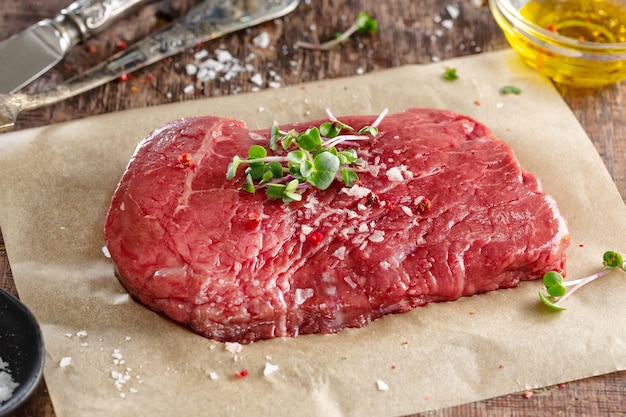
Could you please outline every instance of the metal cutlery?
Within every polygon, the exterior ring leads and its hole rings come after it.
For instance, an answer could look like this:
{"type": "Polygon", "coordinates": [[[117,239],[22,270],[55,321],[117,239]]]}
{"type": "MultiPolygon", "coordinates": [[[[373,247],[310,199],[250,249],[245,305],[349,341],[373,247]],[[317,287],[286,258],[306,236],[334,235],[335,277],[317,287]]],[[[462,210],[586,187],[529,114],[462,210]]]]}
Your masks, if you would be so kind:
{"type": "Polygon", "coordinates": [[[20,113],[53,104],[100,86],[131,72],[162,60],[199,44],[239,30],[281,17],[297,8],[299,0],[207,0],[187,13],[187,15],[156,33],[141,40],[84,73],[65,82],[49,90],[33,94],[0,94],[0,132],[11,130],[20,113]]]}

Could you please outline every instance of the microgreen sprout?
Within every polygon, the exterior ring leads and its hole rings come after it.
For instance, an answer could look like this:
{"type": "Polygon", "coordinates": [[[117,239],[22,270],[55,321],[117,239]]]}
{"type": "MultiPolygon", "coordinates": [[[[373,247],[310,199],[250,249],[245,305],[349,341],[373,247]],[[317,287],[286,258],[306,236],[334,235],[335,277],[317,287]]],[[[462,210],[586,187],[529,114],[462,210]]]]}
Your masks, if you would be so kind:
{"type": "Polygon", "coordinates": [[[302,41],[296,42],[295,47],[298,47],[308,49],[328,51],[346,41],[355,33],[359,33],[368,35],[372,35],[378,33],[378,22],[366,12],[359,12],[355,21],[347,30],[339,34],[333,39],[323,43],[318,44],[302,41]]]}
{"type": "Polygon", "coordinates": [[[612,251],[606,251],[603,256],[603,270],[584,278],[567,282],[563,280],[563,276],[559,273],[555,271],[550,271],[543,275],[544,288],[539,293],[539,297],[543,303],[552,309],[559,311],[566,309],[560,304],[564,301],[577,290],[588,283],[605,275],[616,269],[626,271],[626,265],[620,253],[612,251]]]}
{"type": "Polygon", "coordinates": [[[500,89],[500,93],[503,94],[511,94],[520,95],[522,90],[517,87],[513,86],[508,85],[510,86],[505,86],[500,89]]]}
{"type": "Polygon", "coordinates": [[[268,156],[266,149],[259,145],[252,145],[248,151],[248,157],[244,159],[236,155],[228,166],[226,176],[228,180],[235,179],[239,166],[246,165],[245,173],[245,181],[242,185],[242,189],[252,194],[261,188],[265,188],[267,197],[281,199],[285,202],[301,201],[303,192],[312,186],[321,190],[329,188],[335,179],[343,180],[345,186],[350,187],[359,181],[358,173],[364,170],[360,167],[363,163],[353,148],[336,148],[341,144],[345,145],[361,141],[369,141],[378,134],[378,126],[388,112],[386,108],[372,124],[364,127],[356,133],[354,128],[340,121],[328,110],[328,121],[299,133],[294,130],[282,131],[277,124],[272,127],[269,144],[270,150],[282,153],[278,155],[268,156]]]}
{"type": "Polygon", "coordinates": [[[449,81],[453,81],[459,78],[458,77],[458,76],[456,68],[446,68],[442,76],[445,80],[449,81]]]}

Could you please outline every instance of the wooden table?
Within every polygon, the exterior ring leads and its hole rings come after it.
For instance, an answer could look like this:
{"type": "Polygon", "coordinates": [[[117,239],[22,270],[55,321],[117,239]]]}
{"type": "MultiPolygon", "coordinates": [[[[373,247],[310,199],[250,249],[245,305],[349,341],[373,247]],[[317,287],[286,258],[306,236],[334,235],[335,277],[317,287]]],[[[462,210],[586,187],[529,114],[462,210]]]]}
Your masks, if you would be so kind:
{"type": "MultiPolygon", "coordinates": [[[[348,76],[406,64],[425,63],[509,47],[487,8],[469,1],[403,0],[346,0],[302,1],[297,10],[286,18],[228,36],[203,47],[211,50],[214,46],[222,46],[242,61],[251,54],[255,71],[281,86],[316,80],[348,76]],[[358,10],[368,11],[376,17],[381,31],[375,36],[356,36],[351,42],[329,52],[294,51],[293,44],[297,39],[326,40],[348,26],[358,10]],[[260,52],[253,45],[253,38],[265,31],[270,35],[270,47],[260,52]],[[448,19],[453,23],[451,29],[441,24],[448,19]],[[456,9],[460,12],[458,17],[451,16],[456,9]]],[[[251,73],[239,72],[232,79],[202,81],[185,71],[185,65],[194,62],[190,51],[136,73],[126,80],[114,82],[71,100],[21,115],[15,129],[24,129],[108,112],[204,97],[243,93],[259,87],[251,80],[251,73]]],[[[626,371],[528,392],[521,392],[479,402],[421,414],[421,416],[608,416],[626,415],[626,371]]],[[[625,114],[626,82],[600,89],[582,89],[559,86],[559,90],[600,153],[622,196],[626,198],[626,119],[625,114]]],[[[131,18],[110,28],[103,34],[74,49],[69,57],[47,75],[28,87],[27,91],[41,90],[92,66],[122,47],[140,38],[189,9],[196,2],[185,0],[164,0],[139,11],[131,18]]],[[[71,2],[67,0],[3,0],[0,4],[0,40],[41,19],[52,16],[71,2]]],[[[44,381],[33,398],[15,416],[48,417],[55,415],[44,381]]],[[[0,287],[16,292],[4,243],[0,234],[0,287]]]]}

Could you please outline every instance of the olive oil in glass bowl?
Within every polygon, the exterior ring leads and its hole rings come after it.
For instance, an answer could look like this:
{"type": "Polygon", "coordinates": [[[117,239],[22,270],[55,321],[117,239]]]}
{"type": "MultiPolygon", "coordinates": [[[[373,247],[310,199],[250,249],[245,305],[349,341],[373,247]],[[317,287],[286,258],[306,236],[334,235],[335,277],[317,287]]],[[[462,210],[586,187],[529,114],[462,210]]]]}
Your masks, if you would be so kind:
{"type": "Polygon", "coordinates": [[[494,18],[503,31],[510,44],[523,58],[527,63],[558,83],[586,87],[597,87],[612,84],[626,79],[626,0],[490,0],[490,7],[494,18]]]}

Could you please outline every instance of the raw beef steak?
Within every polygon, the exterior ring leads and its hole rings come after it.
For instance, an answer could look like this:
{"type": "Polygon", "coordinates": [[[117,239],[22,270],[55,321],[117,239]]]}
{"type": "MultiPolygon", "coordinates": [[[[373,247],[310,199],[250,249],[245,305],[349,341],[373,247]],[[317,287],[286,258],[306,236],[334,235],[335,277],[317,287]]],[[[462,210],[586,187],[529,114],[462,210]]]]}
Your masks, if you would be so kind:
{"type": "MultiPolygon", "coordinates": [[[[243,168],[232,182],[224,177],[233,155],[245,157],[251,144],[269,145],[269,130],[249,131],[241,121],[210,117],[182,119],[159,128],[140,143],[115,192],[105,224],[105,240],[121,283],[142,303],[202,335],[221,341],[253,342],[257,340],[308,333],[334,333],[345,327],[360,327],[385,314],[404,312],[414,307],[513,286],[524,280],[536,279],[549,270],[563,271],[570,241],[566,225],[552,198],[543,193],[537,178],[522,169],[508,144],[496,139],[486,126],[449,110],[415,109],[385,117],[374,141],[356,146],[359,156],[366,161],[371,172],[360,174],[361,183],[348,189],[338,180],[328,190],[308,189],[302,201],[289,203],[242,191],[243,168]]],[[[376,117],[354,116],[340,119],[357,129],[373,122],[376,117]]],[[[303,130],[320,122],[281,127],[303,130]]]]}

